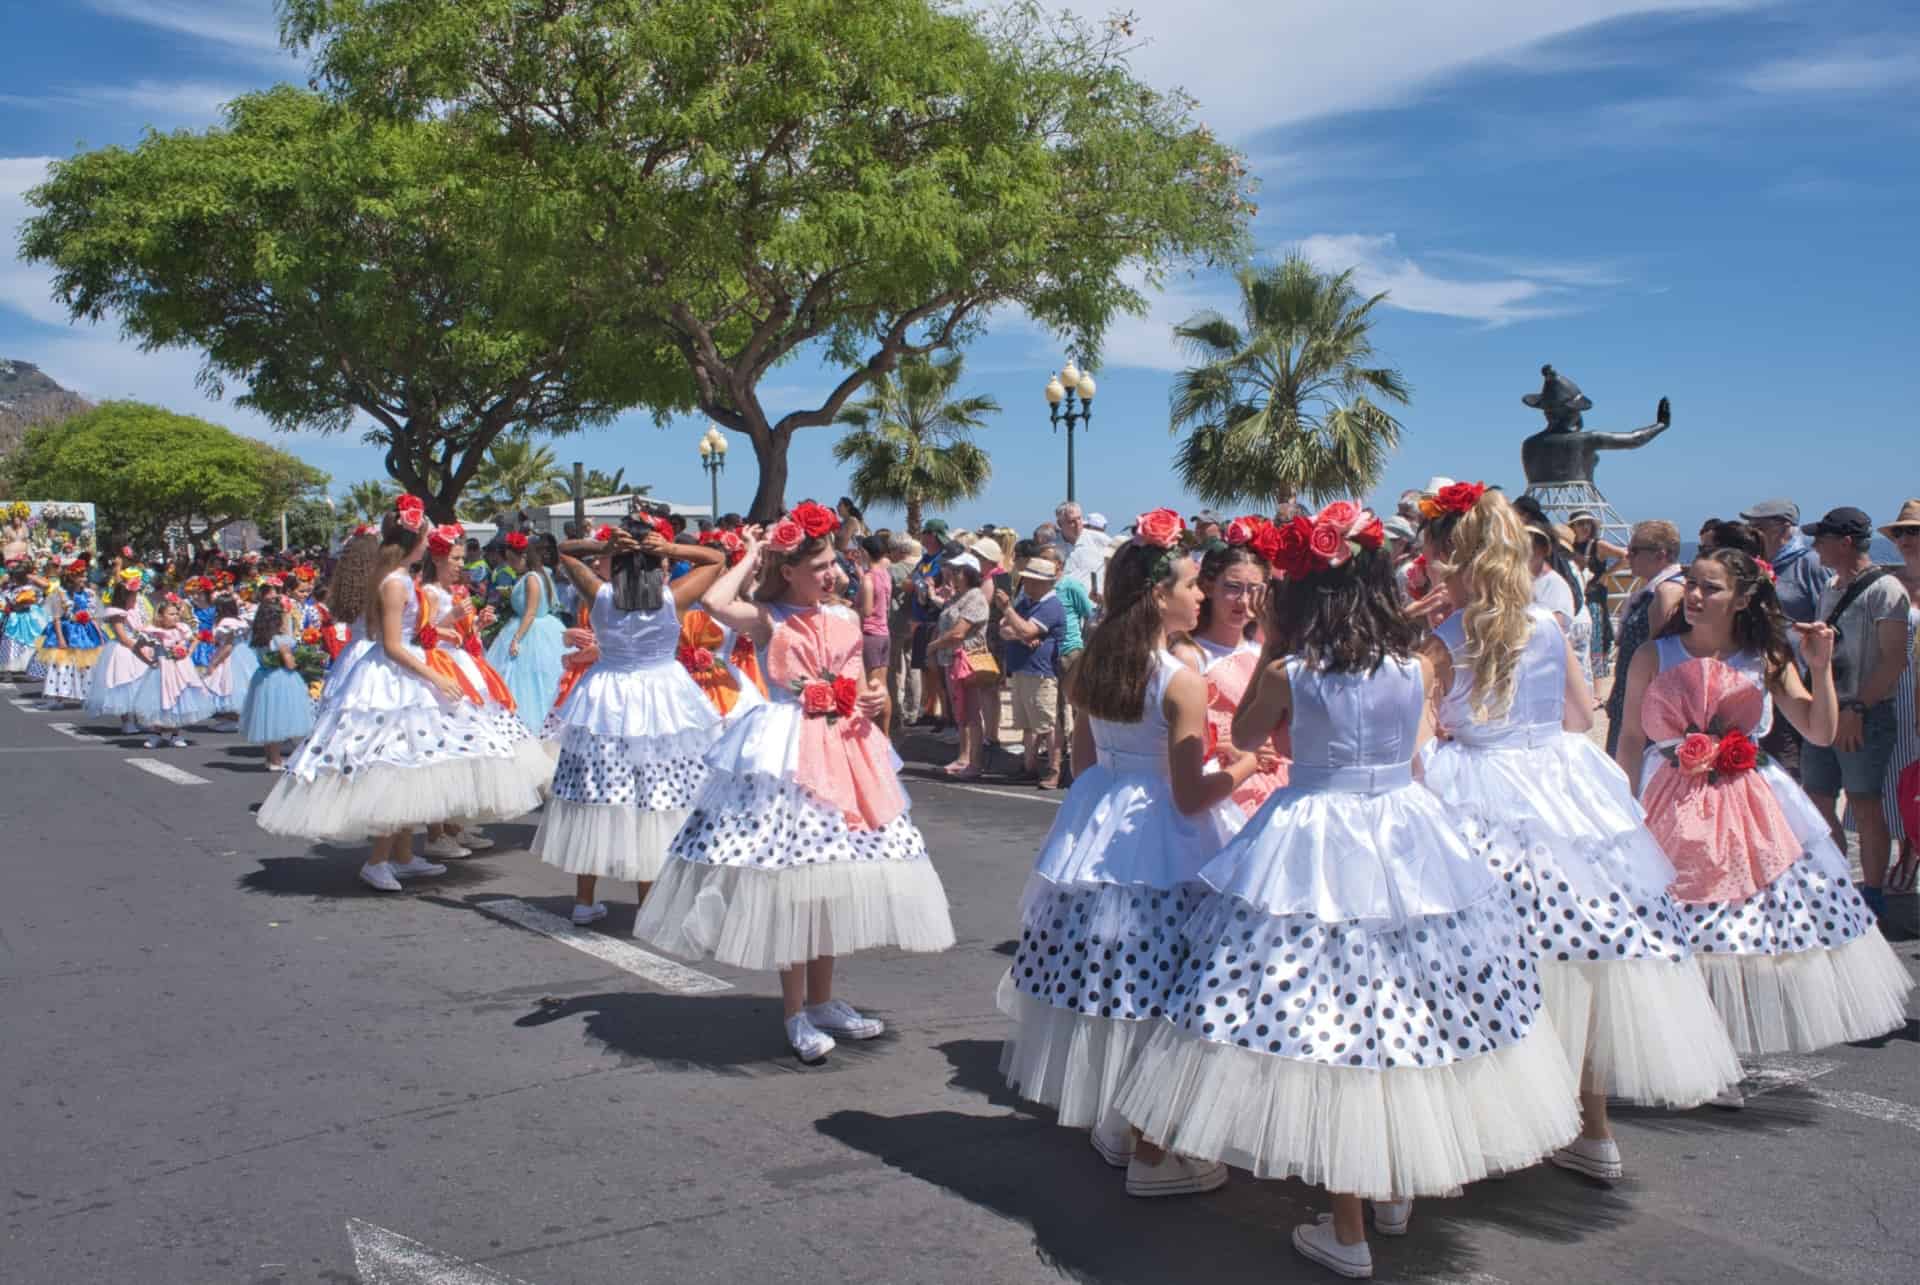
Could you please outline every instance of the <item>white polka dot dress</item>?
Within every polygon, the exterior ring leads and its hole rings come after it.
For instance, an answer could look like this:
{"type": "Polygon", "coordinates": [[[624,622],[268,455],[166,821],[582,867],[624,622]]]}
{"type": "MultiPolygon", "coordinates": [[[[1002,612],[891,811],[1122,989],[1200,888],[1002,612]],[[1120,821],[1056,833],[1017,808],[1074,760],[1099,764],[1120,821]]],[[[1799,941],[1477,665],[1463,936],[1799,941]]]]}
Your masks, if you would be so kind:
{"type": "MultiPolygon", "coordinates": [[[[350,843],[438,823],[454,817],[481,822],[518,817],[538,807],[551,764],[523,728],[514,736],[480,704],[444,698],[435,687],[397,663],[373,640],[323,697],[312,733],[288,761],[285,772],[259,811],[258,823],[267,832],[321,842],[350,843]]],[[[401,631],[416,659],[425,657],[415,641],[419,622],[418,596],[405,569],[391,574],[407,588],[401,631]]]]}
{"type": "MultiPolygon", "coordinates": [[[[1852,883],[1850,864],[1799,783],[1770,761],[1755,769],[1780,809],[1798,854],[1784,870],[1751,895],[1737,900],[1694,900],[1676,896],[1678,914],[1734,1048],[1743,1056],[1812,1052],[1832,1045],[1877,1037],[1906,1024],[1906,1000],[1915,983],[1884,938],[1873,915],[1852,883]]],[[[1662,745],[1649,725],[1641,795],[1656,812],[1650,817],[1656,835],[1667,832],[1674,818],[1657,814],[1668,805],[1646,787],[1665,764],[1662,745]]],[[[1690,656],[1680,636],[1657,639],[1660,668],[1648,696],[1679,666],[1704,663],[1690,656]]],[[[1723,662],[1764,693],[1763,660],[1754,653],[1740,653],[1723,662]]],[[[1771,697],[1761,696],[1759,720],[1745,729],[1756,742],[1772,727],[1771,697]]]]}
{"type": "Polygon", "coordinates": [[[572,874],[652,883],[664,867],[671,842],[686,821],[709,772],[701,757],[713,745],[722,725],[715,710],[675,657],[680,625],[670,591],[656,610],[624,612],[615,607],[612,585],[601,584],[590,610],[599,658],[577,681],[546,723],[559,746],[553,774],[551,798],[531,848],[544,862],[572,874]]]}
{"type": "MultiPolygon", "coordinates": [[[[637,918],[634,935],[672,953],[756,969],[783,969],[818,958],[886,946],[924,953],[945,950],[955,941],[945,894],[897,778],[897,760],[877,726],[863,716],[808,714],[792,686],[798,681],[862,678],[859,621],[845,607],[798,608],[769,606],[774,632],[764,667],[771,698],[731,714],[704,762],[709,775],[671,848],[670,859],[637,918]]],[[[711,705],[683,669],[680,677],[716,721],[711,705]]]]}
{"type": "Polygon", "coordinates": [[[1740,1079],[1738,1058],[1724,1037],[1677,909],[1667,894],[1673,867],[1645,826],[1624,774],[1588,738],[1563,731],[1567,649],[1551,614],[1535,606],[1530,639],[1519,657],[1514,704],[1504,716],[1482,720],[1473,709],[1473,680],[1461,616],[1455,614],[1435,632],[1453,656],[1453,683],[1440,705],[1439,722],[1450,738],[1430,746],[1424,762],[1424,783],[1452,808],[1463,837],[1500,878],[1520,915],[1540,968],[1544,995],[1571,1064],[1584,1067],[1585,1088],[1636,1103],[1686,1109],[1710,1100],[1740,1079]]]}
{"type": "Polygon", "coordinates": [[[1075,779],[1047,836],[1021,905],[1021,936],[997,1002],[1015,1025],[1003,1047],[1000,1070],[1020,1095],[1054,1108],[1063,1127],[1091,1127],[1105,1116],[1140,1046],[1169,1006],[1168,994],[1187,951],[1182,929],[1198,901],[1197,872],[1241,826],[1240,807],[1227,799],[1201,815],[1187,816],[1175,807],[1168,769],[1164,692],[1180,661],[1163,651],[1157,657],[1138,722],[1090,721],[1099,760],[1075,779]]]}
{"type": "Polygon", "coordinates": [[[1188,951],[1168,992],[1169,1010],[1121,1087],[1118,1109],[1152,1141],[1176,1153],[1234,1164],[1264,1178],[1297,1177],[1335,1192],[1381,1199],[1448,1194],[1481,1177],[1533,1164],[1579,1132],[1574,1076],[1544,1006],[1532,951],[1500,882],[1466,845],[1439,799],[1411,779],[1424,690],[1418,663],[1388,659],[1375,673],[1326,674],[1291,661],[1293,762],[1288,780],[1199,873],[1203,896],[1185,931],[1188,951]]]}

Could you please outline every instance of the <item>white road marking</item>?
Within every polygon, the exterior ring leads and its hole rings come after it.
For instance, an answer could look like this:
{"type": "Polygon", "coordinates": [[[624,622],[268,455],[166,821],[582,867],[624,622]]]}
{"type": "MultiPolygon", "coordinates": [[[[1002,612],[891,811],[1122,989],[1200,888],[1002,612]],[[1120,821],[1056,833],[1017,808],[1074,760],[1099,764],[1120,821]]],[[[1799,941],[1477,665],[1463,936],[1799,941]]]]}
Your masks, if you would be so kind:
{"type": "Polygon", "coordinates": [[[182,785],[206,785],[210,783],[207,779],[155,759],[140,757],[133,757],[126,760],[129,764],[171,783],[182,785]]]}
{"type": "Polygon", "coordinates": [[[1822,1104],[1873,1120],[1920,1131],[1920,1108],[1868,1094],[1845,1090],[1816,1089],[1810,1090],[1811,1095],[1822,1104]]]}
{"type": "Polygon", "coordinates": [[[712,993],[734,989],[730,983],[645,950],[629,942],[578,927],[569,920],[549,913],[514,898],[502,898],[475,903],[483,913],[541,934],[644,979],[663,990],[683,994],[712,993]]]}
{"type": "Polygon", "coordinates": [[[47,724],[51,730],[77,740],[88,740],[93,739],[78,729],[75,724],[68,722],[54,722],[47,724]]]}
{"type": "Polygon", "coordinates": [[[1756,1085],[1749,1096],[1756,1096],[1788,1087],[1801,1088],[1809,1098],[1823,1105],[1876,1121],[1920,1131],[1920,1109],[1911,1105],[1852,1090],[1829,1089],[1811,1085],[1811,1081],[1839,1069],[1840,1064],[1820,1059],[1782,1056],[1770,1058],[1749,1072],[1748,1082],[1756,1085]]]}
{"type": "Polygon", "coordinates": [[[385,1228],[359,1219],[348,1219],[347,1228],[357,1273],[363,1285],[522,1285],[526,1283],[467,1260],[463,1260],[385,1228]]]}
{"type": "Polygon", "coordinates": [[[1773,1056],[1744,1068],[1750,1096],[1757,1096],[1783,1088],[1804,1086],[1810,1081],[1839,1069],[1838,1063],[1822,1059],[1794,1056],[1773,1056]]]}
{"type": "Polygon", "coordinates": [[[1017,790],[974,785],[962,782],[922,778],[913,778],[910,784],[929,783],[951,789],[991,796],[1002,797],[1059,806],[1064,791],[1017,790]]]}

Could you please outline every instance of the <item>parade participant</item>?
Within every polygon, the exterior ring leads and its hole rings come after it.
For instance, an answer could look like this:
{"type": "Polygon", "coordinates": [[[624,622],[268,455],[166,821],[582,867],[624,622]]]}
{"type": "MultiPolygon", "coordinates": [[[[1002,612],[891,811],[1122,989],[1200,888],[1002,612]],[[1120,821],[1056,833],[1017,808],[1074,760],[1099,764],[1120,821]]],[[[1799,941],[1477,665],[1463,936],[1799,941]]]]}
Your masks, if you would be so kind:
{"type": "Polygon", "coordinates": [[[822,506],[804,502],[771,529],[764,547],[750,534],[747,556],[706,593],[707,611],[763,648],[770,699],[731,720],[704,761],[711,774],[670,851],[670,861],[637,920],[635,934],[671,952],[780,973],[787,1039],[803,1062],[824,1058],[839,1038],[872,1039],[884,1028],[832,994],[835,956],[888,945],[912,951],[944,951],[954,940],[944,890],[913,822],[890,747],[872,720],[882,707],[884,692],[864,683],[859,621],[849,606],[832,602],[836,516],[822,506]],[[741,601],[741,586],[758,571],[753,602],[741,601]]]}
{"type": "Polygon", "coordinates": [[[191,659],[193,643],[197,632],[189,621],[187,605],[176,595],[169,593],[157,604],[155,620],[142,631],[147,650],[149,670],[134,689],[131,705],[132,717],[152,731],[144,744],[147,749],[188,747],[191,743],[183,734],[183,729],[212,719],[215,699],[191,659]]]}
{"type": "Polygon", "coordinates": [[[187,602],[187,613],[183,618],[196,631],[191,656],[192,663],[204,674],[211,664],[218,646],[213,636],[214,627],[218,619],[218,614],[213,602],[213,587],[205,576],[195,576],[186,580],[180,589],[187,602]]]}
{"type": "Polygon", "coordinates": [[[486,661],[505,679],[521,719],[531,734],[539,735],[546,711],[551,708],[560,682],[563,622],[557,613],[553,581],[545,568],[541,546],[517,531],[506,536],[507,561],[518,578],[508,597],[512,613],[487,650],[486,661]]]}
{"type": "Polygon", "coordinates": [[[102,636],[91,615],[95,606],[93,591],[85,586],[89,563],[83,557],[59,568],[59,585],[47,595],[48,620],[30,672],[37,670],[44,678],[40,709],[49,711],[82,704],[87,694],[91,671],[102,646],[102,636]]]}
{"type": "MultiPolygon", "coordinates": [[[[860,543],[868,565],[858,578],[855,606],[862,620],[863,662],[869,684],[877,681],[885,688],[891,654],[891,614],[894,592],[894,578],[892,572],[892,540],[878,535],[867,535],[860,543]]],[[[878,721],[883,735],[891,734],[891,704],[880,712],[878,721]]]]}
{"type": "Polygon", "coordinates": [[[1648,824],[1678,871],[1672,890],[1715,1004],[1739,1053],[1811,1052],[1834,1044],[1870,1039],[1905,1025],[1905,996],[1914,984],[1885,941],[1822,817],[1799,785],[1759,752],[1754,742],[1766,733],[1776,710],[1794,723],[1810,746],[1830,744],[1840,712],[1832,671],[1835,633],[1826,623],[1792,625],[1812,686],[1802,679],[1770,578],[1746,552],[1721,548],[1699,555],[1686,570],[1682,611],[1655,642],[1637,652],[1627,674],[1626,717],[1617,760],[1638,785],[1648,824]]]}
{"type": "Polygon", "coordinates": [[[147,677],[151,663],[130,614],[137,597],[138,572],[126,573],[110,592],[109,605],[101,611],[100,623],[108,640],[90,675],[84,710],[91,717],[120,717],[122,735],[136,735],[141,728],[133,713],[135,693],[141,681],[147,677]]]}
{"type": "Polygon", "coordinates": [[[336,844],[371,839],[373,852],[359,873],[362,881],[382,891],[398,891],[400,878],[444,873],[444,867],[411,856],[411,830],[457,816],[482,821],[520,816],[537,808],[550,763],[530,740],[505,741],[454,678],[427,665],[420,637],[419,599],[407,570],[425,553],[425,505],[418,497],[402,496],[384,520],[374,557],[350,548],[335,576],[341,606],[364,607],[368,648],[324,698],[312,734],[287,762],[287,769],[259,811],[259,824],[269,832],[336,844]]]}
{"type": "Polygon", "coordinates": [[[1000,1068],[1010,1086],[1025,1097],[1055,1108],[1064,1127],[1090,1127],[1092,1145],[1110,1165],[1126,1169],[1126,1191],[1148,1197],[1212,1190],[1227,1179],[1223,1165],[1196,1165],[1142,1144],[1113,1106],[1122,1080],[1157,1020],[1173,1007],[1167,989],[1185,952],[1177,930],[1197,901],[1196,874],[1241,825],[1231,794],[1257,770],[1255,757],[1230,751],[1225,770],[1210,770],[1205,682],[1168,651],[1169,637],[1196,627],[1204,600],[1195,563],[1179,550],[1180,518],[1164,507],[1141,516],[1133,538],[1106,570],[1107,620],[1089,643],[1071,698],[1078,708],[1076,762],[1082,766],[1049,832],[1022,901],[1020,939],[997,1002],[1016,1027],[1003,1047],[1000,1068]]]}
{"type": "MultiPolygon", "coordinates": [[[[1267,525],[1258,518],[1237,518],[1227,524],[1227,542],[1208,551],[1200,564],[1200,584],[1206,596],[1199,625],[1187,641],[1206,680],[1209,725],[1216,745],[1230,751],[1232,718],[1260,665],[1261,643],[1256,639],[1268,584],[1268,567],[1255,547],[1267,525]]],[[[1289,736],[1284,727],[1258,752],[1259,766],[1232,796],[1244,815],[1250,818],[1273,791],[1285,785],[1289,736]]]]}
{"type": "Polygon", "coordinates": [[[4,612],[4,626],[0,628],[0,674],[10,679],[24,677],[32,664],[50,619],[44,601],[47,584],[33,575],[31,561],[24,556],[13,559],[6,565],[7,578],[4,587],[0,587],[0,612],[4,612]]]}
{"type": "Polygon", "coordinates": [[[346,635],[329,648],[331,658],[320,699],[323,706],[360,658],[373,648],[368,619],[371,597],[378,584],[370,572],[381,555],[380,529],[362,524],[343,547],[329,585],[336,632],[344,627],[346,635]]]}
{"type": "Polygon", "coordinates": [[[1502,494],[1475,484],[1426,528],[1427,556],[1460,609],[1439,626],[1424,652],[1434,674],[1435,721],[1444,736],[1424,758],[1425,783],[1453,810],[1463,837],[1503,880],[1539,965],[1543,996],[1572,1066],[1581,1068],[1582,1136],[1553,1155],[1554,1163],[1603,1181],[1617,1181],[1625,1171],[1607,1117],[1608,1096],[1639,1104],[1685,1109],[1700,1105],[1738,1083],[1741,1069],[1724,1037],[1677,911],[1665,892],[1674,869],[1645,827],[1625,776],[1585,734],[1592,724],[1592,694],[1571,645],[1546,609],[1533,602],[1527,532],[1502,494]]]}
{"type": "Polygon", "coordinates": [[[1446,808],[1413,778],[1413,756],[1426,738],[1429,665],[1417,656],[1418,630],[1404,618],[1380,522],[1355,504],[1341,501],[1279,528],[1263,665],[1231,728],[1236,748],[1256,749],[1290,721],[1294,757],[1288,781],[1199,874],[1205,896],[1184,929],[1189,949],[1170,990],[1169,1021],[1155,1031],[1120,1093],[1119,1109],[1149,1140],[1177,1154],[1242,1165],[1261,1178],[1297,1177],[1333,1192],[1333,1213],[1293,1231],[1295,1250],[1347,1277],[1371,1275],[1362,1199],[1374,1199],[1378,1232],[1404,1232],[1413,1196],[1453,1194],[1470,1181],[1532,1164],[1578,1134],[1575,1083],[1538,992],[1537,968],[1498,880],[1462,841],[1446,808]]]}
{"type": "Polygon", "coordinates": [[[239,720],[252,679],[261,662],[251,641],[252,622],[243,620],[238,599],[223,591],[214,600],[215,622],[210,631],[215,650],[203,672],[205,683],[214,696],[216,721],[223,719],[239,720]]]}
{"type": "Polygon", "coordinates": [[[575,924],[590,924],[608,913],[595,894],[599,877],[633,880],[643,903],[707,773],[701,757],[718,735],[721,718],[677,658],[680,614],[712,586],[724,562],[720,548],[675,544],[665,521],[657,518],[641,540],[623,527],[602,528],[596,539],[563,544],[560,566],[590,607],[598,661],[585,670],[554,717],[560,743],[551,796],[530,850],[544,862],[576,876],[575,924]],[[580,560],[610,554],[607,578],[580,560]],[[692,570],[669,582],[669,564],[684,559],[692,570]]]}
{"type": "Polygon", "coordinates": [[[285,754],[314,728],[314,711],[306,679],[298,670],[295,655],[296,642],[279,599],[266,601],[256,613],[245,648],[256,654],[256,664],[245,691],[239,731],[246,743],[264,747],[266,769],[270,772],[283,771],[285,754]]]}
{"type": "MultiPolygon", "coordinates": [[[[758,659],[751,640],[714,619],[703,607],[697,605],[683,615],[677,657],[723,718],[740,713],[766,698],[764,681],[760,676],[758,659]]],[[[744,556],[745,546],[736,534],[709,529],[698,537],[700,544],[721,549],[730,568],[744,556]]]]}

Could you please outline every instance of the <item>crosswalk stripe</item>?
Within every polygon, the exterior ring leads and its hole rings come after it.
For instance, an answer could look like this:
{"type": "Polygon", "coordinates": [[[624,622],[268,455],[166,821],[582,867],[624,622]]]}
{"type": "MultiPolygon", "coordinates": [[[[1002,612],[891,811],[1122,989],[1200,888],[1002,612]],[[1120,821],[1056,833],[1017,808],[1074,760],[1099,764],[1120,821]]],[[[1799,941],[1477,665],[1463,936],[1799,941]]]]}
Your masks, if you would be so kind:
{"type": "Polygon", "coordinates": [[[501,898],[475,903],[482,912],[496,918],[529,929],[642,978],[663,990],[683,994],[713,993],[733,989],[732,984],[643,949],[629,942],[578,927],[569,920],[539,909],[516,898],[501,898]]]}
{"type": "Polygon", "coordinates": [[[125,760],[131,765],[171,783],[182,785],[206,785],[211,783],[206,779],[169,764],[153,759],[141,757],[132,757],[125,760]]]}

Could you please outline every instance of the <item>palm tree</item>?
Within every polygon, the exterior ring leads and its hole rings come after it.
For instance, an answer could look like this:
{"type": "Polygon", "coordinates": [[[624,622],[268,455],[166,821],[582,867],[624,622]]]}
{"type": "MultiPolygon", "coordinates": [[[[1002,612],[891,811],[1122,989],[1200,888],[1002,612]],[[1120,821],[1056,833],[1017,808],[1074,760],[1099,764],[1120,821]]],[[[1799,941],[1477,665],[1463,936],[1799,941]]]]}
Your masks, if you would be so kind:
{"type": "Polygon", "coordinates": [[[348,490],[345,499],[345,508],[349,516],[359,522],[377,524],[392,505],[395,493],[391,485],[381,480],[373,479],[354,483],[348,490]]]}
{"type": "Polygon", "coordinates": [[[1369,337],[1373,311],[1386,293],[1363,299],[1352,284],[1352,271],[1324,275],[1297,253],[1278,264],[1237,272],[1245,331],[1215,311],[1197,314],[1175,328],[1175,335],[1199,363],[1176,376],[1170,397],[1170,430],[1188,434],[1175,453],[1175,467],[1188,489],[1211,503],[1314,501],[1363,495],[1374,486],[1400,436],[1401,424],[1373,399],[1406,404],[1410,390],[1399,370],[1371,364],[1376,356],[1369,337]]]}
{"type": "MultiPolygon", "coordinates": [[[[640,485],[628,488],[624,485],[624,466],[611,474],[598,469],[585,469],[583,498],[602,498],[626,494],[646,495],[651,493],[651,485],[640,485]]],[[[569,471],[561,476],[559,485],[562,493],[560,498],[570,500],[574,498],[572,476],[569,471]]]]}
{"type": "Polygon", "coordinates": [[[865,399],[844,409],[837,420],[851,429],[833,448],[836,462],[853,465],[849,489],[862,505],[884,503],[904,506],[908,534],[919,535],[924,504],[943,506],[980,495],[992,471],[988,453],[970,440],[971,432],[985,426],[984,417],[1001,409],[991,396],[950,397],[963,372],[964,357],[956,353],[938,362],[921,355],[903,360],[898,370],[875,378],[865,399]]]}
{"type": "Polygon", "coordinates": [[[469,483],[466,505],[474,517],[486,517],[556,503],[566,495],[561,484],[562,472],[551,448],[537,444],[525,433],[516,432],[503,435],[490,446],[486,459],[469,483]]]}

